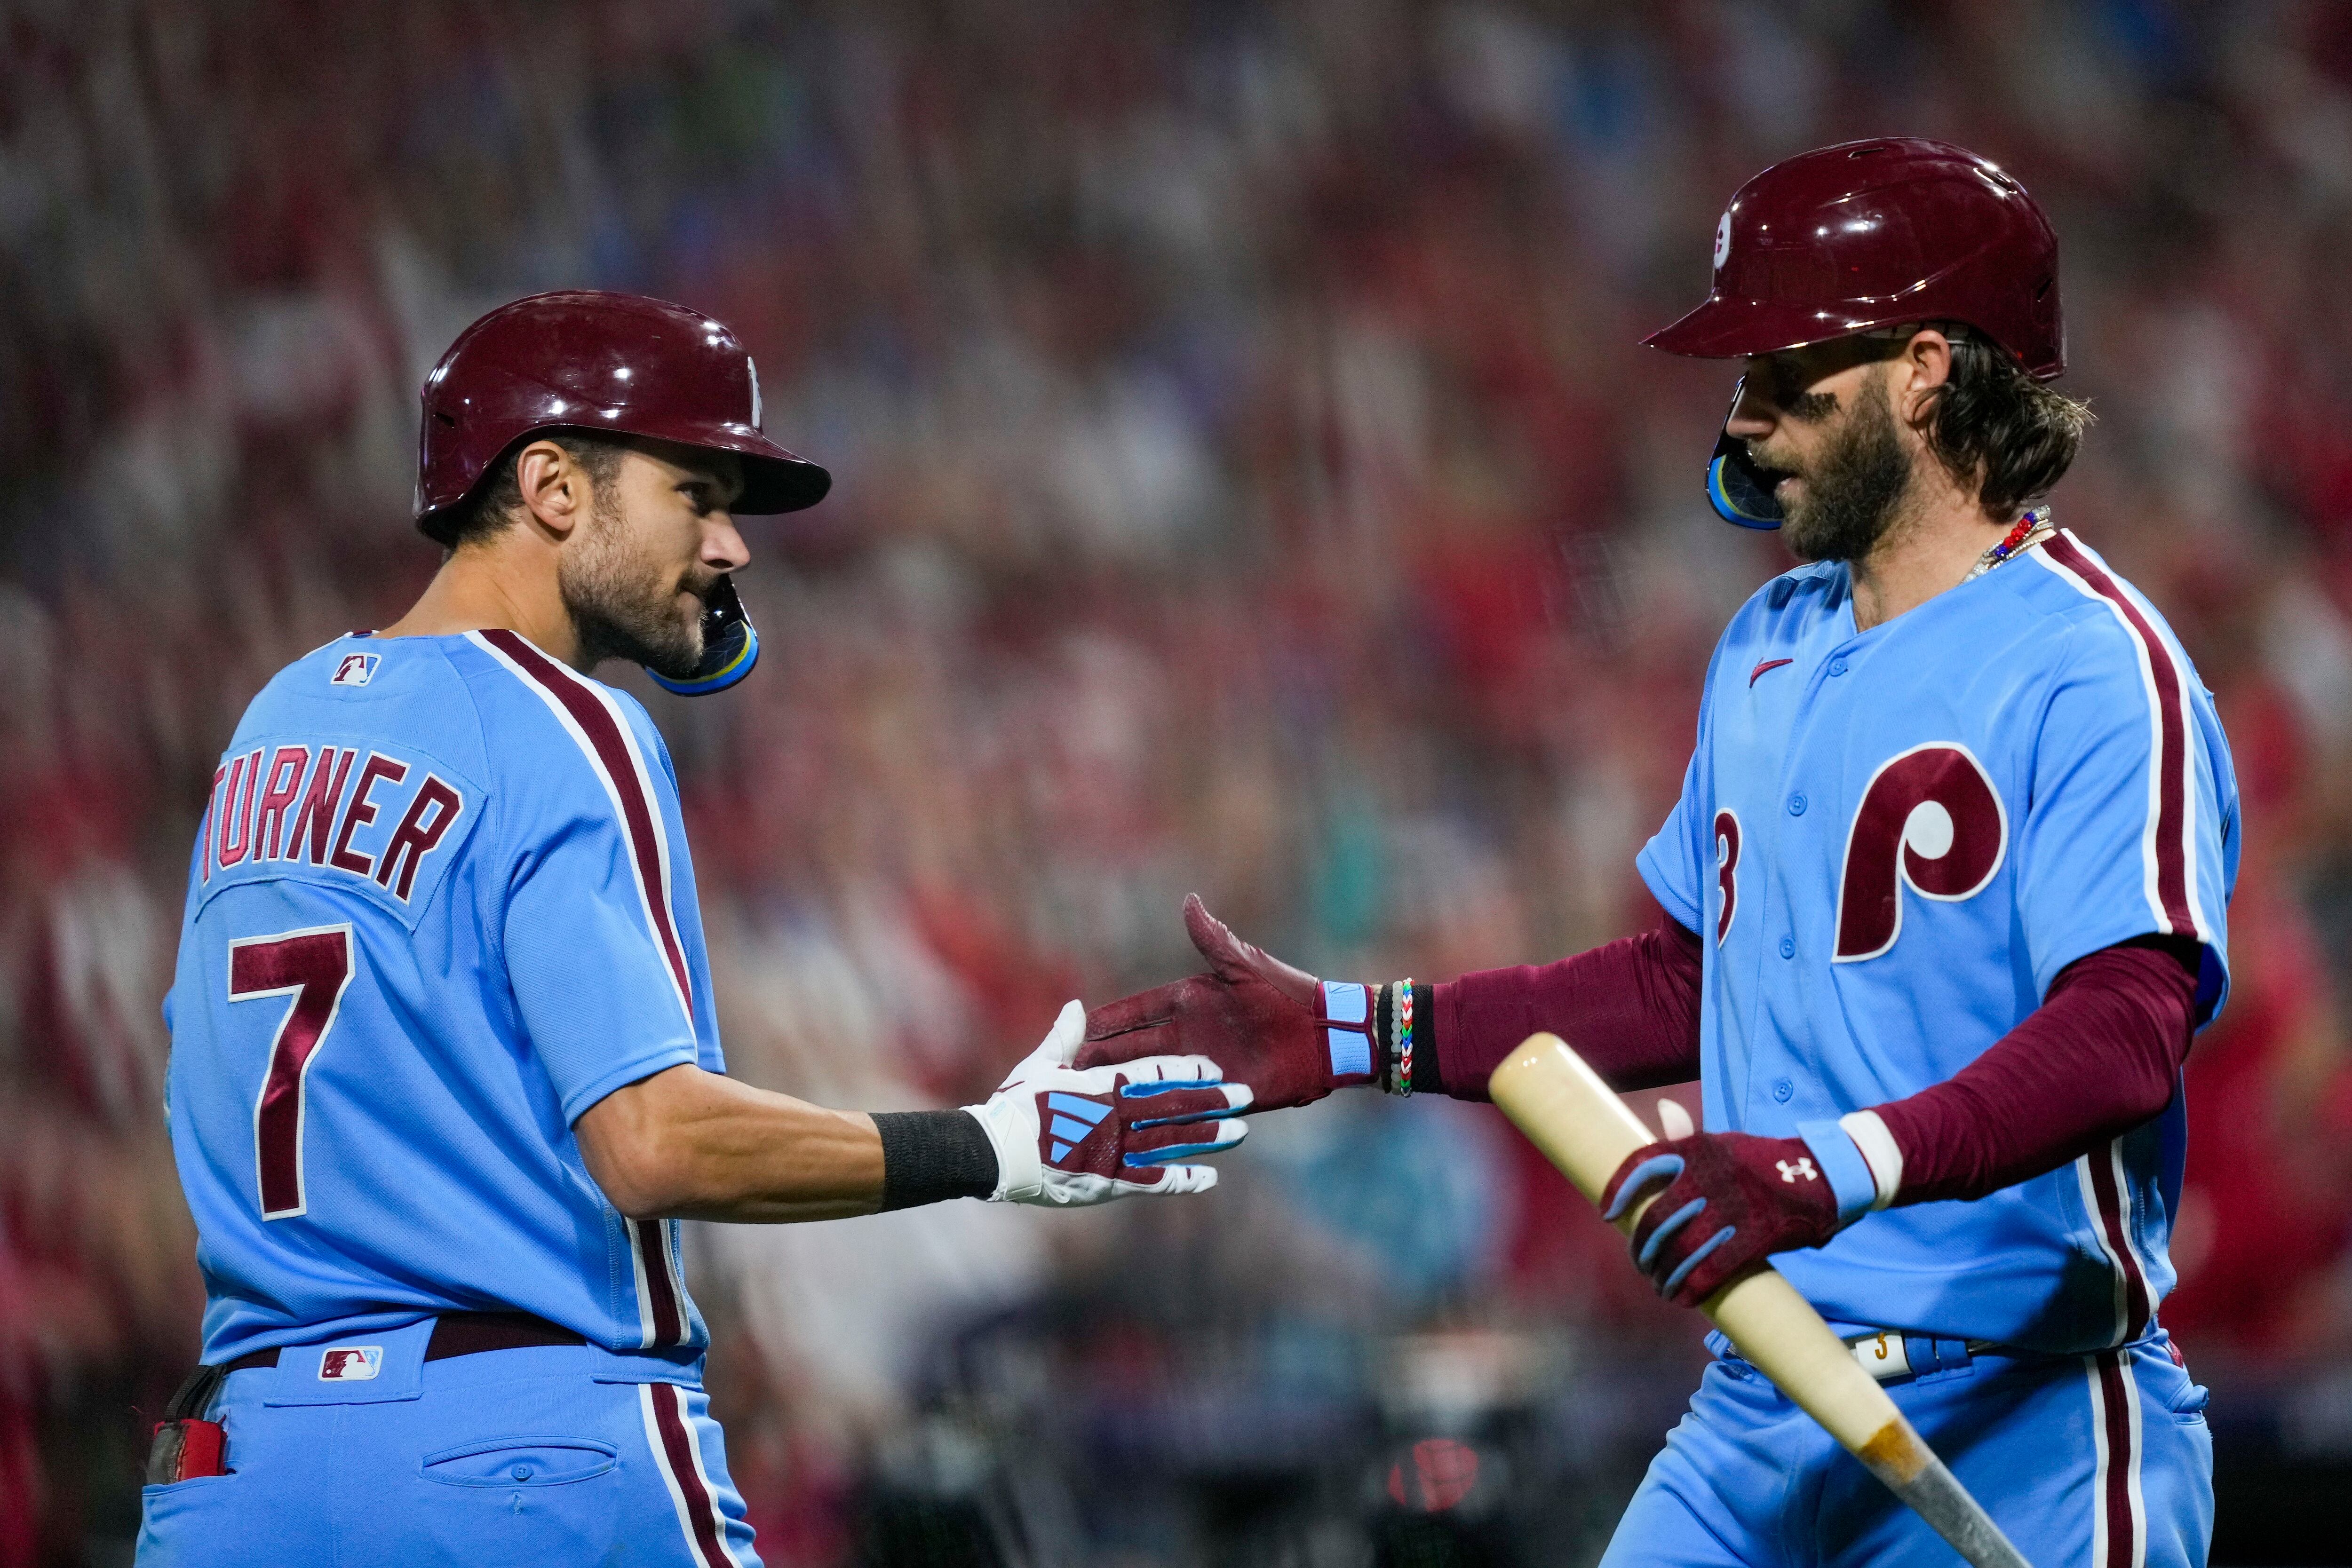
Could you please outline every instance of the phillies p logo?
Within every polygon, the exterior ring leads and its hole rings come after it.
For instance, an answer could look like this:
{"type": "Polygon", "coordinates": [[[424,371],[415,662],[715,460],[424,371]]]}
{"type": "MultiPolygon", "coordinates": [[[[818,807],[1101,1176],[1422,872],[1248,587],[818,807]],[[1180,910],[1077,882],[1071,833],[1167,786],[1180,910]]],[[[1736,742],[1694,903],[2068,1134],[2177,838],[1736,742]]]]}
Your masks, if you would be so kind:
{"type": "Polygon", "coordinates": [[[1909,748],[1880,766],[1867,787],[1850,829],[1842,873],[1833,962],[1851,962],[1874,958],[1894,947],[1901,930],[1905,893],[1939,902],[1962,902],[1983,891],[2004,859],[2007,833],[2006,811],[1984,768],[1968,748],[1957,743],[1930,743],[1909,748]]]}

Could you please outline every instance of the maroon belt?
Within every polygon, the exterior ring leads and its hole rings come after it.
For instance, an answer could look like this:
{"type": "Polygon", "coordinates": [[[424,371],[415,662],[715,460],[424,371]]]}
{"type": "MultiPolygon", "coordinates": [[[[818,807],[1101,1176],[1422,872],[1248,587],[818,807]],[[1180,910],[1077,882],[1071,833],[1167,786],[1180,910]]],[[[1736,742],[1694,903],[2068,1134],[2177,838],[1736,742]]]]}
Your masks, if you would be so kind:
{"type": "MultiPolygon", "coordinates": [[[[587,1343],[583,1335],[526,1312],[460,1312],[445,1314],[436,1318],[422,1359],[427,1362],[497,1350],[548,1345],[576,1345],[587,1343]]],[[[226,1364],[226,1373],[278,1365],[281,1351],[282,1347],[256,1351],[226,1364]]]]}

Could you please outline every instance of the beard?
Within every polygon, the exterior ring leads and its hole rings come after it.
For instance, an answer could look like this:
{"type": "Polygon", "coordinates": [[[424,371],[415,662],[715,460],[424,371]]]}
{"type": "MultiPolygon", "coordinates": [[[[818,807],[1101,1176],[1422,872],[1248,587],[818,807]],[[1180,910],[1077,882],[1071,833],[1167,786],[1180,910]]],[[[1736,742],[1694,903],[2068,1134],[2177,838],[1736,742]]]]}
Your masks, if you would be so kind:
{"type": "Polygon", "coordinates": [[[703,600],[718,580],[718,573],[676,576],[640,547],[618,510],[600,493],[592,508],[584,548],[567,551],[559,562],[558,586],[583,652],[595,663],[612,657],[630,661],[673,680],[685,680],[697,674],[705,647],[699,610],[681,616],[676,604],[678,592],[688,590],[703,600]]]}
{"type": "Polygon", "coordinates": [[[1787,504],[1782,536],[1789,549],[1804,562],[1863,559],[1889,530],[1910,485],[1912,465],[1898,439],[1885,389],[1874,380],[1858,394],[1850,424],[1825,450],[1811,470],[1802,474],[1803,493],[1787,504]]]}

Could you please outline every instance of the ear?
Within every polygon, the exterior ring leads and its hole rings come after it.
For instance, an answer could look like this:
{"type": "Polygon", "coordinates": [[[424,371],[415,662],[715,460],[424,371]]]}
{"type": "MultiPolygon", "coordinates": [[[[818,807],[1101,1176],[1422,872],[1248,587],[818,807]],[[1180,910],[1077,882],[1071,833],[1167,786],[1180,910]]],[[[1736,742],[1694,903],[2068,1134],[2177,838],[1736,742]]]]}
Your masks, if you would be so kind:
{"type": "Polygon", "coordinates": [[[1916,429],[1923,427],[1929,416],[1935,392],[1949,380],[1952,369],[1952,346],[1947,336],[1934,328],[1923,328],[1913,336],[1891,362],[1889,392],[1891,403],[1903,422],[1916,429]]]}
{"type": "Polygon", "coordinates": [[[593,486],[588,475],[570,453],[554,441],[542,439],[528,443],[515,456],[517,486],[525,510],[534,525],[555,542],[567,538],[593,505],[593,486]]]}

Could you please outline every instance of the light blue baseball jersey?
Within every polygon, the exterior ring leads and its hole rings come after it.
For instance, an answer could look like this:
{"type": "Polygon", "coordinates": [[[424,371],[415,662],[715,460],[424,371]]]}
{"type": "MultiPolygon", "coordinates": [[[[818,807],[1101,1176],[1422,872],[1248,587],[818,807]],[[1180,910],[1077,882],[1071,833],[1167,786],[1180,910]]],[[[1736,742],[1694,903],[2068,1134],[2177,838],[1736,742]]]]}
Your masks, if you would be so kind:
{"type": "Polygon", "coordinates": [[[583,1165],[571,1124],[611,1091],[681,1062],[724,1071],[673,767],[649,717],[634,699],[565,668],[512,632],[338,641],[282,670],[248,706],[218,771],[192,865],[175,978],[164,1009],[173,1045],[166,1095],[176,1163],[196,1224],[207,1295],[204,1359],[216,1364],[250,1351],[394,1326],[445,1311],[521,1310],[612,1349],[702,1346],[708,1335],[680,1278],[677,1221],[629,1221],[607,1202],[583,1165]]]}
{"type": "MultiPolygon", "coordinates": [[[[1702,1042],[1704,1125],[1771,1136],[1914,1093],[1954,1076],[2034,1009],[2061,968],[2087,954],[2148,933],[2190,936],[2203,946],[2198,1017],[2209,1019],[2227,990],[2225,907],[2239,856],[2238,796],[2226,743],[2210,697],[2161,615],[2063,529],[2004,564],[1864,633],[1857,632],[1843,564],[1810,565],[1770,581],[1733,617],[1709,664],[1694,755],[1676,809],[1637,862],[1664,908],[1703,938],[1702,1042]]],[[[1780,1254],[1775,1265],[1832,1321],[2069,1353],[2138,1339],[2175,1277],[2166,1254],[2185,1153],[2184,1107],[2179,1092],[2164,1113],[2071,1165],[1975,1201],[1917,1205],[1868,1214],[1822,1249],[1780,1254]]]]}

